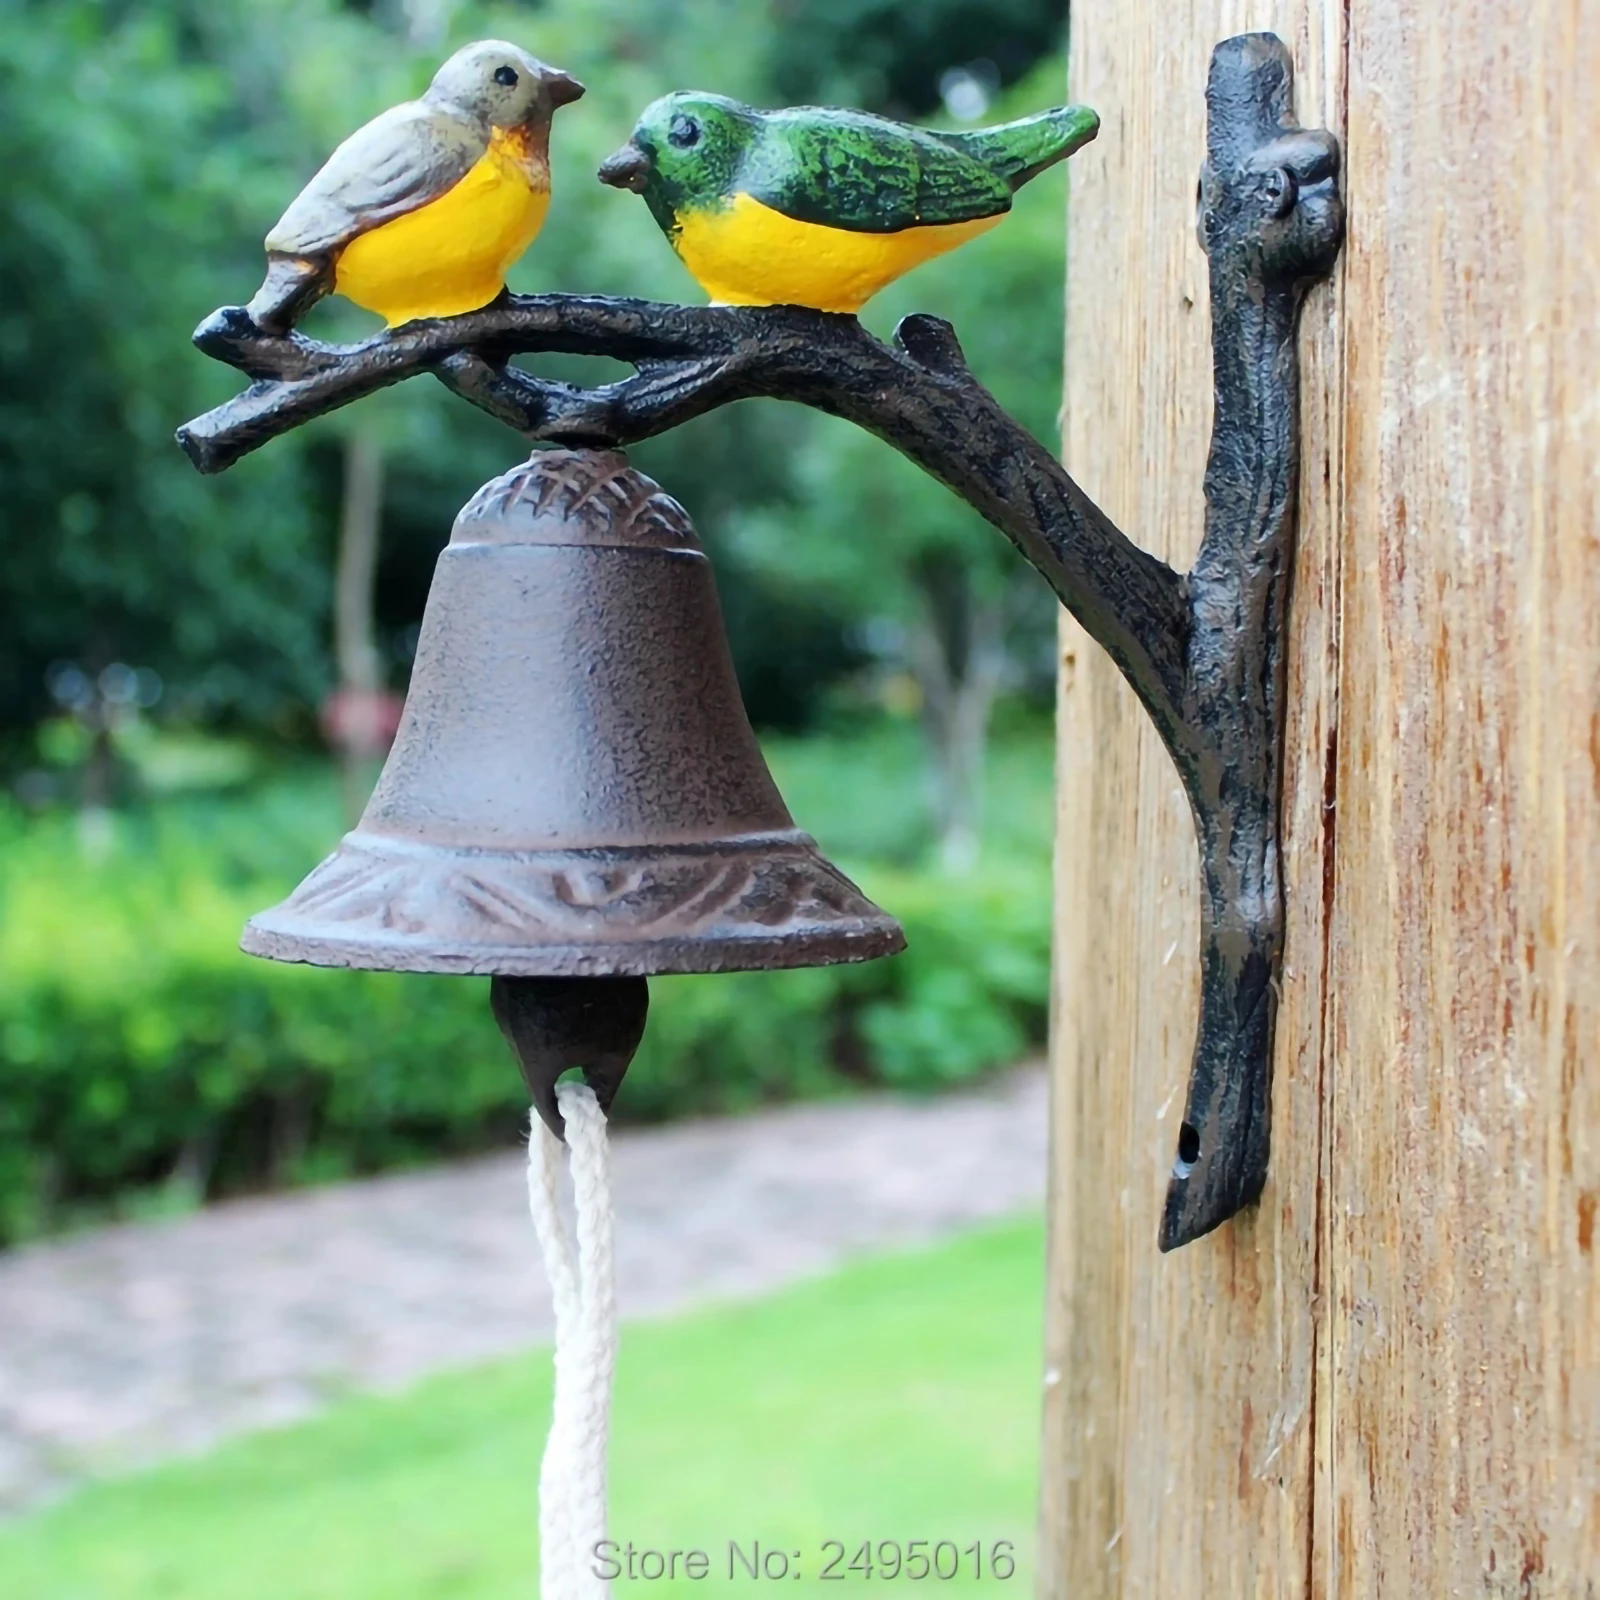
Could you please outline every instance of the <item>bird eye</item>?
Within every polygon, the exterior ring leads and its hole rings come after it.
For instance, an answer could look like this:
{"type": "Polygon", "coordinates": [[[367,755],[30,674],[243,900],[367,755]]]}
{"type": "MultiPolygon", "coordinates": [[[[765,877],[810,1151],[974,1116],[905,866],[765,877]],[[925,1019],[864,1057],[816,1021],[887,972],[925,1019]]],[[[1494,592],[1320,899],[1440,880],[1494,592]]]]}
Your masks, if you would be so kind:
{"type": "Polygon", "coordinates": [[[495,70],[493,75],[495,82],[507,88],[514,87],[518,84],[519,80],[518,74],[512,67],[503,65],[495,70]]]}
{"type": "Polygon", "coordinates": [[[672,146],[682,149],[691,147],[698,142],[701,132],[700,124],[692,117],[680,114],[673,117],[668,133],[668,141],[672,146]]]}

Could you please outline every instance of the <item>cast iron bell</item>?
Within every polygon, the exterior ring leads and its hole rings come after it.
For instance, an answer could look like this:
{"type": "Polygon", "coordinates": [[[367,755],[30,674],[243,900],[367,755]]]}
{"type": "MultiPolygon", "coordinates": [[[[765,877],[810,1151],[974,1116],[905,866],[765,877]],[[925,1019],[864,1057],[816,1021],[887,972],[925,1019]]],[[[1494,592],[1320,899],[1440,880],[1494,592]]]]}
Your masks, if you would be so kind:
{"type": "Polygon", "coordinates": [[[644,1032],[648,975],[821,965],[870,959],[903,949],[903,932],[797,830],[765,764],[740,700],[709,563],[682,507],[615,453],[549,450],[485,485],[459,513],[428,597],[407,701],[392,751],[359,824],[285,902],[249,920],[241,948],[271,959],[366,969],[494,975],[490,999],[543,1118],[560,1135],[554,1082],[577,1066],[607,1108],[644,1032]]]}

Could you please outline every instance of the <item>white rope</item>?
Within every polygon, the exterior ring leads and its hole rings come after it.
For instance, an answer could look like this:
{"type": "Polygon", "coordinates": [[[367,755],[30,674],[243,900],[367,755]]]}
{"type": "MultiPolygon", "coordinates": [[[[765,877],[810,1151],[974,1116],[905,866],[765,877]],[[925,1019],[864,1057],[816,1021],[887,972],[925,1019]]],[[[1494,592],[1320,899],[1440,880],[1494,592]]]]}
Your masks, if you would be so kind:
{"type": "Polygon", "coordinates": [[[610,1594],[609,1583],[595,1574],[595,1549],[606,1537],[606,1460],[611,1392],[617,1341],[609,1157],[605,1117],[587,1084],[558,1083],[556,1097],[565,1123],[576,1219],[575,1242],[558,1202],[558,1185],[563,1146],[535,1115],[530,1135],[528,1183],[530,1209],[552,1291],[555,1318],[554,1395],[551,1426],[540,1471],[541,1600],[597,1600],[610,1594]]]}

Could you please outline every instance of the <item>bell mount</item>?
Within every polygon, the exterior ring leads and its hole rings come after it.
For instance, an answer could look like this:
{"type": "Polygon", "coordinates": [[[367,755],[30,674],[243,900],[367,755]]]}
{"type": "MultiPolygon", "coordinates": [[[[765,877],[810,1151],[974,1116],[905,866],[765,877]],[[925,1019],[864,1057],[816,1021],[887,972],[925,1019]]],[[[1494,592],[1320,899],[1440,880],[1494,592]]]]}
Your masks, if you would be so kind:
{"type": "Polygon", "coordinates": [[[1264,32],[1223,40],[1212,56],[1198,229],[1210,268],[1215,407],[1202,548],[1191,572],[1181,575],[1123,535],[1043,446],[1005,414],[969,370],[950,325],[928,316],[909,316],[886,345],[851,318],[788,308],[689,307],[576,295],[510,296],[465,317],[415,323],[350,347],[262,333],[239,307],[216,311],[195,333],[196,346],[251,378],[247,390],[179,430],[179,442],[201,472],[218,471],[285,431],[410,376],[427,373],[535,442],[614,449],[653,436],[738,398],[787,398],[849,419],[916,461],[1009,537],[1122,672],[1155,724],[1184,784],[1195,820],[1201,867],[1201,1013],[1186,1105],[1159,1240],[1167,1250],[1201,1237],[1260,1195],[1268,1166],[1271,1062],[1283,928],[1279,833],[1289,574],[1293,564],[1299,460],[1297,326],[1306,288],[1332,271],[1344,233],[1337,140],[1292,121],[1292,62],[1281,40],[1264,32]],[[605,355],[634,365],[634,376],[590,389],[539,377],[510,364],[516,353],[605,355]]]}

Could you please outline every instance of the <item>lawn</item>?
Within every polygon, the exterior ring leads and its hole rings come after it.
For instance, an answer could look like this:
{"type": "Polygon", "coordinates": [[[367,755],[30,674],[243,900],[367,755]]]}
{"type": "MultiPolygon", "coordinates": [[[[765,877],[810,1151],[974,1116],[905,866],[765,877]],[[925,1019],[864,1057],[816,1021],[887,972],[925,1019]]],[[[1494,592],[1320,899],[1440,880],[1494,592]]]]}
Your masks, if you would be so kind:
{"type": "MultiPolygon", "coordinates": [[[[772,1589],[788,1594],[1030,1594],[1042,1291],[1042,1229],[1030,1220],[984,1231],[927,1251],[869,1260],[766,1299],[626,1329],[619,1368],[612,1454],[612,1536],[642,1549],[706,1551],[706,1579],[618,1581],[617,1594],[659,1596],[772,1589]],[[863,1541],[927,1541],[957,1578],[868,1577],[849,1566],[863,1541]],[[730,1541],[750,1560],[757,1543],[774,1577],[729,1576],[730,1541]],[[1015,1545],[1016,1571],[1003,1582],[987,1570],[998,1540],[1015,1545]],[[820,1575],[835,1551],[842,1548],[834,1583],[820,1575]],[[986,1561],[982,1580],[971,1576],[975,1542],[986,1561]]],[[[529,1600],[537,1594],[534,1486],[549,1401],[548,1357],[543,1353],[429,1381],[398,1397],[351,1399],[313,1423],[236,1442],[205,1458],[91,1488],[62,1505],[0,1530],[0,1593],[12,1600],[529,1600]]]]}

